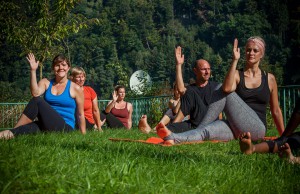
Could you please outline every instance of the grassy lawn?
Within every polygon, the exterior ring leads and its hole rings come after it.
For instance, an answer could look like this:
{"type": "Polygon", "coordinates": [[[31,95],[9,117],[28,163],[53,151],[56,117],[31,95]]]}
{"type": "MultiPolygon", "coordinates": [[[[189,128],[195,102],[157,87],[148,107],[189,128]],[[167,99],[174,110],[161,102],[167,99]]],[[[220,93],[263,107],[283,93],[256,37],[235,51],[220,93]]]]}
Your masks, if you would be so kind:
{"type": "MultiPolygon", "coordinates": [[[[107,130],[103,133],[90,132],[84,137],[78,132],[66,134],[43,134],[19,137],[8,141],[0,140],[0,193],[300,193],[300,165],[292,165],[281,159],[275,154],[255,154],[248,156],[241,154],[239,150],[238,141],[233,141],[226,143],[209,143],[168,147],[131,142],[113,142],[107,139],[110,137],[121,138],[144,139],[151,136],[140,133],[137,129],[131,131],[119,130],[107,130]]],[[[271,136],[274,131],[270,131],[271,136]]]]}

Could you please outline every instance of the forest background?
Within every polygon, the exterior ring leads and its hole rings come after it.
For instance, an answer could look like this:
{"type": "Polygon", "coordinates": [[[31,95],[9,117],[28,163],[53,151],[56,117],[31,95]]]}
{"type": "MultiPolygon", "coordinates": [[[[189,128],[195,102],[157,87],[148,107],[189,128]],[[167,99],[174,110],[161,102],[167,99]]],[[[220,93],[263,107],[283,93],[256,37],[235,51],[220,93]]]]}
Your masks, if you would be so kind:
{"type": "MultiPolygon", "coordinates": [[[[243,54],[246,40],[251,36],[257,35],[263,37],[266,42],[266,54],[261,68],[276,75],[278,85],[285,85],[300,84],[299,62],[300,58],[300,7],[299,0],[176,0],[44,0],[14,0],[1,3],[0,8],[0,102],[24,102],[31,98],[29,87],[29,66],[24,56],[29,52],[33,52],[42,64],[38,76],[51,78],[51,61],[56,54],[62,53],[69,57],[73,66],[81,66],[86,70],[87,74],[86,84],[94,88],[100,99],[109,99],[114,85],[122,84],[128,87],[131,74],[137,70],[143,70],[151,76],[153,83],[152,87],[147,88],[142,96],[162,95],[167,94],[175,79],[175,68],[174,49],[178,44],[184,48],[185,61],[183,73],[186,83],[193,77],[192,67],[195,59],[204,58],[210,62],[212,70],[213,80],[222,82],[229,67],[232,55],[232,46],[234,38],[238,38],[240,50],[243,54]]],[[[242,53],[238,68],[243,68],[244,60],[242,53]]],[[[129,96],[133,97],[138,96],[129,90],[129,96]]]]}

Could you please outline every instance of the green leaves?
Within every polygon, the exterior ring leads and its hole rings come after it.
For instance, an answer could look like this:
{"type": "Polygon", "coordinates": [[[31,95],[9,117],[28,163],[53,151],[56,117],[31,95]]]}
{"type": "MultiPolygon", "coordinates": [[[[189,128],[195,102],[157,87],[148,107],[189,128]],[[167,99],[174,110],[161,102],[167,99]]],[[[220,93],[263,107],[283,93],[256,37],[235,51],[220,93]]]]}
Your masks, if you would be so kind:
{"type": "MultiPolygon", "coordinates": [[[[22,0],[20,1],[2,5],[1,9],[17,12],[19,14],[8,14],[7,17],[9,22],[6,22],[6,27],[4,31],[7,36],[6,40],[19,45],[24,53],[34,52],[40,60],[41,64],[47,59],[52,59],[53,55],[60,51],[64,51],[64,48],[61,42],[66,37],[70,35],[70,33],[78,33],[80,29],[87,27],[85,18],[81,15],[72,15],[70,12],[79,1],[69,0],[57,0],[53,1],[49,0],[44,1],[34,0],[28,1],[22,0]]],[[[42,77],[42,71],[41,73],[41,79],[42,77]]]]}
{"type": "MultiPolygon", "coordinates": [[[[230,63],[233,38],[239,38],[242,57],[238,67],[244,66],[244,44],[249,36],[261,35],[267,43],[265,60],[261,66],[274,73],[280,85],[288,81],[298,79],[297,73],[299,68],[295,62],[299,60],[298,54],[299,36],[299,22],[295,0],[291,0],[290,4],[285,4],[278,0],[253,0],[245,1],[235,0],[223,1],[219,0],[209,1],[177,0],[108,0],[104,1],[98,0],[93,1],[81,0],[12,0],[0,3],[0,40],[3,45],[10,45],[18,54],[0,58],[5,65],[8,60],[19,60],[18,55],[24,57],[29,51],[34,52],[43,65],[45,71],[50,72],[50,62],[55,54],[64,53],[70,56],[72,63],[84,67],[86,71],[94,74],[87,77],[87,83],[92,85],[101,97],[106,97],[110,95],[112,86],[121,83],[128,83],[130,74],[137,70],[145,70],[159,86],[165,87],[158,83],[166,82],[170,84],[175,78],[174,47],[179,44],[183,47],[186,61],[184,67],[184,78],[185,82],[194,77],[192,65],[196,59],[203,58],[211,63],[214,77],[213,79],[222,82],[230,63]]],[[[11,75],[16,70],[12,67],[0,66],[0,69],[8,68],[7,75],[0,71],[0,78],[15,77],[11,75]]],[[[8,49],[7,52],[15,53],[8,49]]],[[[4,52],[7,47],[3,47],[4,52]]]]}

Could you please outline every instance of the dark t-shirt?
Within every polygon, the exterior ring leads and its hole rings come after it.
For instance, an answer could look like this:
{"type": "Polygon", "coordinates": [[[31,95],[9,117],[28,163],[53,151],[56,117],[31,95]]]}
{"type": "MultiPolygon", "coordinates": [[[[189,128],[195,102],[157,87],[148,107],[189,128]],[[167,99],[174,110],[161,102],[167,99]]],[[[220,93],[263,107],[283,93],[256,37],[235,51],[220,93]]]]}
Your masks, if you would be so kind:
{"type": "Polygon", "coordinates": [[[190,120],[191,124],[195,127],[199,125],[207,111],[208,106],[210,103],[212,96],[212,94],[215,89],[219,84],[218,83],[213,81],[209,81],[207,85],[203,87],[200,87],[195,84],[194,84],[187,86],[187,89],[185,93],[181,98],[181,110],[184,116],[189,115],[190,115],[190,120]]]}

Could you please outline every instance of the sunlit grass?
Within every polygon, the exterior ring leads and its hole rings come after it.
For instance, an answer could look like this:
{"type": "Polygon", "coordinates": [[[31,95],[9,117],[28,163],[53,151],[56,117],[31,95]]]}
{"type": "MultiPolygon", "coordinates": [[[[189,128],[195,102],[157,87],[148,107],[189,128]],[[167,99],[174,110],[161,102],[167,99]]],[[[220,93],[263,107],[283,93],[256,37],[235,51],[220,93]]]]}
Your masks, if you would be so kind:
{"type": "MultiPolygon", "coordinates": [[[[66,134],[43,134],[19,137],[8,141],[0,141],[0,186],[2,193],[288,193],[298,193],[300,189],[299,181],[300,175],[300,165],[291,165],[282,160],[276,154],[255,154],[247,156],[240,153],[237,140],[226,143],[209,143],[168,147],[131,142],[113,142],[107,139],[111,137],[118,138],[145,139],[151,136],[140,133],[135,129],[131,131],[119,130],[107,130],[103,133],[90,132],[84,137],[78,132],[66,134]]],[[[270,135],[274,134],[271,130],[270,135]]]]}

